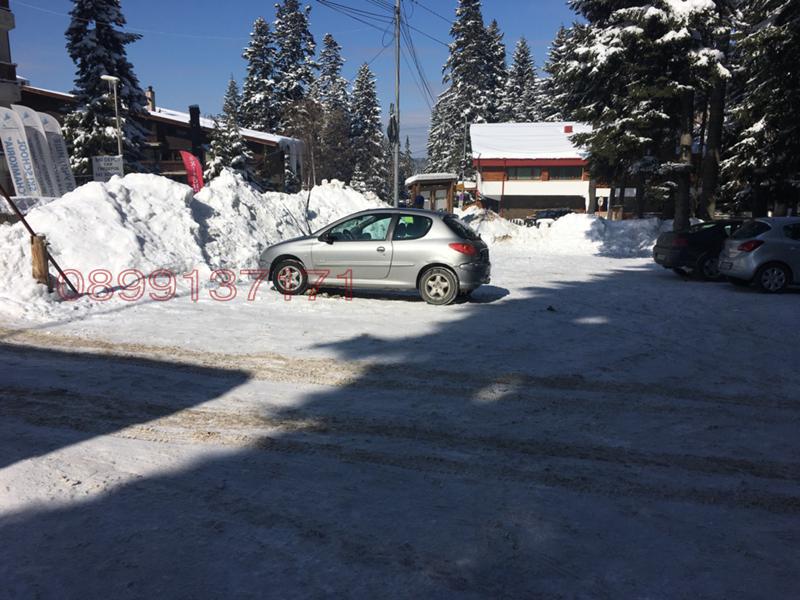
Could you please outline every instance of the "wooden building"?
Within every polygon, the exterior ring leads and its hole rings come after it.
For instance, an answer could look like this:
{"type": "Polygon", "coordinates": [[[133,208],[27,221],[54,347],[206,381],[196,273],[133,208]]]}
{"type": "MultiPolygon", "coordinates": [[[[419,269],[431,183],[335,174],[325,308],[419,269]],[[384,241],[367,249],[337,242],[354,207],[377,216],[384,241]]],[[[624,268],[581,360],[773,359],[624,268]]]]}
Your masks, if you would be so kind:
{"type": "MultiPolygon", "coordinates": [[[[148,102],[147,113],[140,120],[149,132],[143,165],[153,172],[186,183],[186,172],[180,154],[181,149],[197,156],[205,165],[205,155],[214,127],[214,120],[201,116],[198,105],[191,105],[187,113],[156,106],[153,88],[148,88],[146,94],[148,102]]],[[[288,155],[296,170],[299,177],[302,181],[302,143],[294,138],[242,128],[241,133],[254,157],[252,166],[262,177],[266,186],[280,190],[283,184],[285,159],[288,155]]],[[[71,111],[76,101],[72,94],[49,90],[29,85],[22,85],[22,97],[20,103],[38,111],[49,113],[61,122],[66,114],[71,111]]]]}
{"type": "Polygon", "coordinates": [[[442,210],[448,212],[453,212],[454,199],[458,175],[450,173],[432,173],[430,174],[419,174],[406,179],[405,184],[409,192],[412,205],[418,196],[422,196],[424,203],[423,208],[431,210],[442,210]]]}

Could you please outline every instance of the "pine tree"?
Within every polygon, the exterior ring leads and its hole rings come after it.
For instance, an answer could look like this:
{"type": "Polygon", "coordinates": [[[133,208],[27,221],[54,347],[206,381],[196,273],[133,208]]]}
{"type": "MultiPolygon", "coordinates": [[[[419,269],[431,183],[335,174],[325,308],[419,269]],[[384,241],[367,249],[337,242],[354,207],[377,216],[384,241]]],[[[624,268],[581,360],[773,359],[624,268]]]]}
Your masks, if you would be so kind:
{"type": "Polygon", "coordinates": [[[506,47],[503,39],[503,35],[499,28],[497,21],[493,20],[487,29],[487,36],[490,44],[487,55],[489,60],[488,65],[490,72],[490,105],[484,120],[488,122],[502,121],[502,105],[504,92],[507,84],[508,74],[506,59],[506,47]]]}
{"type": "Polygon", "coordinates": [[[691,201],[691,151],[696,139],[694,130],[696,102],[710,78],[727,73],[721,54],[708,43],[721,24],[713,3],[630,0],[574,0],[571,4],[588,20],[587,25],[574,30],[569,55],[555,75],[555,85],[568,91],[561,95],[563,112],[593,124],[593,133],[574,136],[574,140],[588,146],[592,171],[608,170],[602,175],[621,186],[630,178],[637,179],[637,189],[644,188],[643,180],[657,173],[668,179],[675,190],[675,228],[688,227],[691,201]]]}
{"type": "Polygon", "coordinates": [[[310,6],[301,9],[298,0],[284,0],[283,4],[276,4],[276,17],[274,25],[274,37],[277,47],[275,64],[276,76],[275,100],[279,116],[280,129],[285,130],[291,127],[292,119],[296,116],[299,103],[306,98],[314,80],[314,71],[316,67],[314,60],[316,49],[315,41],[309,29],[310,6]]]}
{"type": "MultiPolygon", "coordinates": [[[[459,136],[461,147],[452,140],[453,131],[459,131],[458,121],[460,117],[460,112],[451,89],[446,89],[437,99],[432,112],[427,147],[428,160],[426,166],[426,171],[430,173],[450,172],[454,171],[458,173],[463,163],[463,136],[459,136]]],[[[463,120],[459,127],[462,131],[466,124],[463,120]]]]}
{"type": "Polygon", "coordinates": [[[787,204],[797,206],[800,187],[800,138],[796,131],[800,116],[800,5],[790,0],[757,0],[747,4],[743,12],[742,32],[736,43],[741,54],[743,77],[736,91],[736,100],[732,112],[733,128],[736,134],[730,152],[723,164],[725,176],[737,187],[747,186],[750,191],[754,217],[766,214],[768,196],[776,199],[775,214],[785,214],[787,204]]]}
{"type": "Polygon", "coordinates": [[[539,105],[538,82],[536,71],[527,41],[523,37],[517,42],[503,95],[500,112],[501,121],[514,122],[533,122],[541,120],[541,110],[539,105]]]}
{"type": "Polygon", "coordinates": [[[562,25],[557,33],[548,53],[548,58],[544,65],[544,70],[549,76],[540,79],[540,107],[542,120],[550,122],[564,121],[569,117],[563,113],[562,105],[564,90],[559,88],[557,84],[560,80],[559,76],[560,70],[566,66],[566,59],[570,51],[570,43],[573,38],[572,34],[578,26],[567,28],[562,25]]]}
{"type": "Polygon", "coordinates": [[[242,90],[241,120],[242,126],[264,132],[272,132],[276,130],[279,120],[279,116],[276,104],[276,75],[275,71],[276,55],[273,36],[269,24],[260,16],[254,23],[249,44],[242,56],[248,62],[247,71],[242,90]]]}
{"type": "Polygon", "coordinates": [[[331,34],[326,34],[323,41],[323,50],[320,55],[320,74],[313,87],[312,94],[320,107],[322,124],[320,135],[319,162],[318,172],[320,179],[337,179],[347,182],[351,180],[353,169],[353,153],[350,138],[351,121],[349,107],[348,82],[341,74],[344,61],[341,56],[341,48],[331,34]]]}
{"type": "Polygon", "coordinates": [[[434,109],[429,137],[429,152],[437,152],[429,155],[429,169],[471,174],[472,168],[470,142],[465,124],[485,122],[492,116],[494,100],[493,78],[497,75],[490,66],[496,62],[492,60],[492,54],[497,52],[497,35],[493,41],[484,25],[480,0],[459,0],[455,21],[450,31],[453,41],[450,45],[450,53],[444,68],[444,83],[449,85],[448,89],[440,96],[434,109]]]}
{"type": "Polygon", "coordinates": [[[409,137],[407,135],[405,142],[405,146],[403,151],[401,154],[401,184],[408,178],[416,174],[416,168],[409,137]]]}
{"type": "Polygon", "coordinates": [[[118,95],[123,137],[123,150],[127,167],[134,166],[141,158],[147,133],[143,126],[135,120],[136,116],[145,112],[146,100],[126,53],[126,46],[142,36],[123,31],[126,21],[122,13],[119,0],[73,0],[73,7],[70,12],[71,22],[66,32],[67,50],[76,67],[75,89],[77,108],[65,118],[64,134],[70,148],[71,164],[76,174],[90,175],[92,156],[117,153],[116,125],[114,118],[115,109],[108,85],[100,76],[106,74],[119,77],[118,95]]]}
{"type": "Polygon", "coordinates": [[[223,114],[215,120],[215,127],[207,157],[205,177],[208,181],[219,175],[225,167],[249,177],[249,163],[254,159],[242,136],[238,122],[241,108],[239,92],[235,80],[231,77],[226,92],[223,104],[223,114]]]}
{"type": "Polygon", "coordinates": [[[387,184],[388,164],[385,159],[385,138],[382,130],[381,111],[376,92],[375,78],[366,62],[359,69],[353,87],[351,98],[351,110],[352,118],[351,141],[355,153],[354,168],[352,179],[352,187],[362,191],[370,191],[385,199],[388,195],[387,184]]]}

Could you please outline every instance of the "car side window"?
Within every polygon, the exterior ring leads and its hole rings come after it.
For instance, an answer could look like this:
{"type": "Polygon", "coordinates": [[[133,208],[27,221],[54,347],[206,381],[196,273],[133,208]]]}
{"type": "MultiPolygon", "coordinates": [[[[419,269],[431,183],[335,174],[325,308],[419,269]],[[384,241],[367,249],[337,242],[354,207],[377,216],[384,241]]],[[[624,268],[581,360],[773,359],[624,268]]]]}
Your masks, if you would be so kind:
{"type": "Polygon", "coordinates": [[[327,232],[331,239],[338,241],[384,241],[387,237],[388,231],[392,218],[392,214],[380,214],[376,215],[366,215],[353,218],[341,223],[327,232]]]}
{"type": "Polygon", "coordinates": [[[393,234],[393,240],[411,240],[420,239],[424,237],[432,227],[432,219],[421,215],[401,215],[399,218],[393,234]]]}
{"type": "Polygon", "coordinates": [[[791,239],[800,241],[800,223],[784,226],[783,230],[786,237],[791,239]]]}

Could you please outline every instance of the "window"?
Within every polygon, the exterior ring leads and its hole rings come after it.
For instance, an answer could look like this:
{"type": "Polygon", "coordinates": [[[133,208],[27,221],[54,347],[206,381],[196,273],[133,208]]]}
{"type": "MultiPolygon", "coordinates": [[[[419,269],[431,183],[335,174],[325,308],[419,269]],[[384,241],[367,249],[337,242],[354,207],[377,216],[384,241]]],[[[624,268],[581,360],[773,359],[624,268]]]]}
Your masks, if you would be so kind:
{"type": "Polygon", "coordinates": [[[399,218],[393,234],[393,240],[413,240],[423,238],[432,227],[432,221],[430,218],[418,215],[402,215],[399,218]]]}
{"type": "Polygon", "coordinates": [[[481,239],[479,235],[461,220],[455,217],[446,217],[443,222],[456,234],[463,239],[472,240],[476,240],[481,239]]]}
{"type": "Polygon", "coordinates": [[[583,167],[559,166],[556,167],[550,167],[549,172],[549,176],[550,180],[578,180],[582,179],[583,173],[583,167]]]}
{"type": "Polygon", "coordinates": [[[796,223],[790,225],[784,226],[783,230],[786,237],[791,239],[800,241],[800,223],[796,223]]]}
{"type": "Polygon", "coordinates": [[[374,240],[381,241],[386,239],[390,222],[392,218],[392,214],[374,214],[356,217],[341,223],[328,231],[329,238],[339,241],[369,241],[374,240]]]}
{"type": "Polygon", "coordinates": [[[772,228],[767,224],[760,221],[750,221],[747,222],[731,236],[732,239],[743,240],[754,238],[770,230],[772,228]]]}
{"type": "Polygon", "coordinates": [[[537,167],[510,167],[508,170],[508,180],[536,180],[541,179],[541,168],[537,167]]]}

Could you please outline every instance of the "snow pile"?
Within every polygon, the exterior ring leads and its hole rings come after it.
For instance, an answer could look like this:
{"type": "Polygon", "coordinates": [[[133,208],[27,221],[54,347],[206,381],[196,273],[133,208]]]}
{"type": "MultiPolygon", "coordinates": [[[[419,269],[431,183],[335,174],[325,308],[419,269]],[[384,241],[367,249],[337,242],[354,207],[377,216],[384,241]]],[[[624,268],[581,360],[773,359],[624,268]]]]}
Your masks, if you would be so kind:
{"type": "Polygon", "coordinates": [[[655,218],[638,220],[610,221],[594,215],[570,214],[558,219],[548,227],[544,225],[540,228],[519,226],[492,212],[475,207],[470,207],[459,212],[460,218],[480,234],[489,245],[508,245],[539,253],[571,255],[599,255],[611,257],[640,257],[649,256],[659,234],[670,227],[670,223],[655,218]]]}
{"type": "Polygon", "coordinates": [[[279,241],[308,234],[346,215],[363,210],[387,205],[373,196],[369,198],[335,180],[313,188],[310,198],[307,192],[295,194],[270,193],[261,194],[251,187],[238,175],[226,170],[196,196],[196,215],[203,228],[207,261],[212,267],[226,267],[251,268],[256,266],[257,258],[266,247],[279,241]]]}
{"type": "MultiPolygon", "coordinates": [[[[107,183],[90,183],[28,213],[27,220],[35,231],[46,235],[52,253],[63,269],[77,269],[87,281],[92,270],[106,269],[115,277],[127,269],[137,269],[146,274],[160,268],[168,268],[180,273],[204,262],[198,234],[199,228],[191,213],[192,193],[189,187],[155,175],[130,174],[123,179],[116,177],[107,183]]],[[[31,266],[29,236],[21,223],[0,226],[0,310],[18,316],[50,312],[41,303],[50,304],[54,299],[46,294],[44,287],[36,284],[31,277],[31,266]]]]}
{"type": "MultiPolygon", "coordinates": [[[[368,198],[336,181],[315,187],[309,202],[308,194],[259,193],[237,175],[225,172],[194,198],[189,186],[156,175],[132,174],[103,183],[93,182],[47,204],[32,209],[26,217],[34,230],[46,235],[52,253],[62,268],[78,270],[84,278],[84,289],[88,291],[90,273],[101,268],[112,275],[111,287],[116,287],[121,273],[135,268],[146,276],[159,268],[174,271],[181,286],[181,275],[197,269],[205,282],[210,270],[221,267],[253,268],[264,247],[281,240],[306,234],[353,212],[385,205],[375,197],[368,198]]],[[[98,303],[85,297],[73,302],[63,302],[32,280],[29,236],[21,223],[0,225],[0,313],[28,319],[50,318],[85,312],[98,303]]]]}

